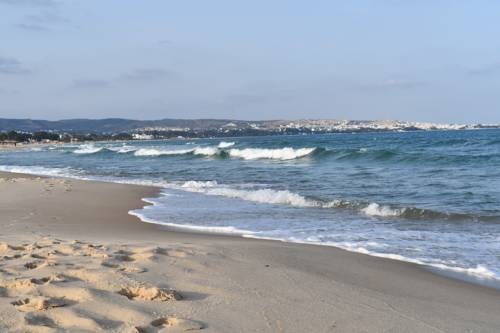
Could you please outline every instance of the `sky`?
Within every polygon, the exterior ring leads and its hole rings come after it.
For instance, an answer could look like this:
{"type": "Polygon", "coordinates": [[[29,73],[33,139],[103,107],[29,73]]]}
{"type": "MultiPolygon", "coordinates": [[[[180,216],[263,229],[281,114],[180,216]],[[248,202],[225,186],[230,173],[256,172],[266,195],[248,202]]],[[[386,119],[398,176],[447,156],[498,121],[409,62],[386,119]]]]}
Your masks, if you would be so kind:
{"type": "Polygon", "coordinates": [[[314,0],[310,1],[258,0],[247,1],[195,0],[0,0],[0,118],[21,118],[50,119],[120,117],[138,119],[183,118],[280,119],[324,118],[372,120],[379,119],[465,123],[500,123],[500,1],[494,0],[314,0]]]}

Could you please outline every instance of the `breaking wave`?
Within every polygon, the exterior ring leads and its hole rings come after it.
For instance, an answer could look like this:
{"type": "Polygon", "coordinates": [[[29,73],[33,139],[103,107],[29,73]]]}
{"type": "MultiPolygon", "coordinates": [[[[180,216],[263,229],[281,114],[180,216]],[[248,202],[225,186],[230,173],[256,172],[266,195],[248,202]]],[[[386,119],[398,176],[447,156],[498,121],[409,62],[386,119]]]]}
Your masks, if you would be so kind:
{"type": "Polygon", "coordinates": [[[229,149],[227,150],[221,149],[221,145],[228,147],[233,145],[234,143],[221,142],[217,147],[210,146],[208,147],[198,147],[186,149],[175,149],[171,150],[151,148],[143,148],[139,149],[134,152],[134,156],[161,156],[184,155],[190,154],[192,155],[209,156],[230,157],[239,158],[247,160],[265,159],[282,160],[289,160],[296,159],[307,156],[314,152],[317,148],[300,148],[296,149],[292,148],[268,149],[255,148],[235,149],[229,149]]]}
{"type": "Polygon", "coordinates": [[[218,146],[218,148],[227,148],[235,145],[235,142],[229,142],[221,141],[218,146]]]}
{"type": "Polygon", "coordinates": [[[314,152],[317,148],[301,148],[293,149],[295,148],[285,147],[287,148],[276,149],[256,148],[234,149],[230,149],[228,152],[229,156],[234,157],[241,158],[246,160],[265,159],[286,160],[290,160],[299,158],[304,157],[314,152]]]}
{"type": "Polygon", "coordinates": [[[391,205],[385,205],[373,202],[353,201],[340,199],[330,200],[324,200],[309,198],[287,190],[259,189],[250,190],[248,189],[240,189],[218,184],[216,181],[186,181],[179,188],[187,191],[230,198],[234,198],[258,203],[271,204],[281,204],[295,207],[332,209],[342,209],[349,210],[375,218],[399,218],[411,220],[437,220],[460,221],[471,221],[500,222],[500,216],[479,215],[460,213],[449,213],[413,207],[398,207],[391,205]]]}
{"type": "Polygon", "coordinates": [[[315,203],[298,194],[296,194],[286,190],[279,191],[270,189],[248,190],[236,189],[223,186],[219,186],[217,182],[213,181],[203,182],[193,181],[189,181],[182,184],[181,188],[188,191],[212,195],[222,196],[230,198],[236,198],[259,203],[284,204],[300,207],[311,207],[315,206],[315,203]]]}
{"type": "Polygon", "coordinates": [[[211,156],[216,155],[220,152],[217,148],[213,147],[198,147],[190,149],[176,149],[170,150],[150,148],[142,148],[135,151],[134,154],[136,156],[159,156],[180,155],[184,155],[189,154],[196,155],[211,156]]]}
{"type": "Polygon", "coordinates": [[[120,147],[107,147],[106,149],[117,153],[124,154],[136,151],[138,148],[137,147],[129,146],[122,146],[120,147]]]}
{"type": "Polygon", "coordinates": [[[134,153],[135,156],[154,156],[173,155],[179,155],[191,153],[194,149],[174,150],[155,149],[153,148],[143,148],[136,150],[134,153]]]}
{"type": "Polygon", "coordinates": [[[78,175],[79,171],[72,169],[68,167],[62,168],[50,168],[39,166],[26,166],[4,165],[0,165],[0,171],[13,173],[17,173],[42,176],[57,177],[80,178],[78,175]]]}
{"type": "Polygon", "coordinates": [[[82,145],[77,149],[72,152],[75,154],[93,154],[99,152],[105,148],[101,147],[96,147],[92,145],[82,145]]]}

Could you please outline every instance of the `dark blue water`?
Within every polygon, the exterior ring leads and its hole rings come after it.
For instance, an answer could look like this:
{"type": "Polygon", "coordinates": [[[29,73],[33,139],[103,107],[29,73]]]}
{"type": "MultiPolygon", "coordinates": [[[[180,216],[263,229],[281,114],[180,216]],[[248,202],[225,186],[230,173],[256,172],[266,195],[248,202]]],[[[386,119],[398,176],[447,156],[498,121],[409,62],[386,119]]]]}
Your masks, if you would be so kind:
{"type": "Polygon", "coordinates": [[[500,278],[500,130],[346,134],[306,136],[285,136],[218,139],[153,141],[56,146],[0,153],[0,170],[14,171],[156,185],[164,188],[162,196],[151,200],[155,205],[133,212],[146,221],[211,231],[239,233],[248,236],[333,245],[355,251],[423,263],[485,278],[500,278]]]}

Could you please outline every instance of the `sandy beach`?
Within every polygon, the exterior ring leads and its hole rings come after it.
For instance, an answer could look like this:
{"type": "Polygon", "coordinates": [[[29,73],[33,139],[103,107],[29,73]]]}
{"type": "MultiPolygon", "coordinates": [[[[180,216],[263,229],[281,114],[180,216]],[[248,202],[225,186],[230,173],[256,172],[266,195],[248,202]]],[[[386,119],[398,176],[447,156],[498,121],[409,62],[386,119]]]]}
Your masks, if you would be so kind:
{"type": "Polygon", "coordinates": [[[436,275],[418,265],[354,253],[330,247],[182,232],[143,222],[128,214],[130,210],[144,206],[142,198],[156,196],[158,189],[140,186],[46,178],[17,174],[1,173],[0,178],[0,332],[177,332],[199,330],[208,332],[500,332],[500,291],[436,275]]]}

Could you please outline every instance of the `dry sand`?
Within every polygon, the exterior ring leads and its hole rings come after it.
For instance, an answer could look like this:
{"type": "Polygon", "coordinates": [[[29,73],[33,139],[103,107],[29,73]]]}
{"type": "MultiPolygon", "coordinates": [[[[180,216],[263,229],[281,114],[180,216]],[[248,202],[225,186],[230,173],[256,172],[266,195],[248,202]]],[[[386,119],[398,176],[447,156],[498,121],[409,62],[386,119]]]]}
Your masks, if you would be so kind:
{"type": "Polygon", "coordinates": [[[0,174],[0,332],[177,332],[201,330],[205,332],[500,332],[500,291],[446,278],[432,273],[417,265],[347,252],[336,248],[173,231],[156,225],[143,223],[126,213],[131,209],[143,206],[142,198],[157,195],[157,189],[137,186],[34,177],[16,174],[0,174]]]}

